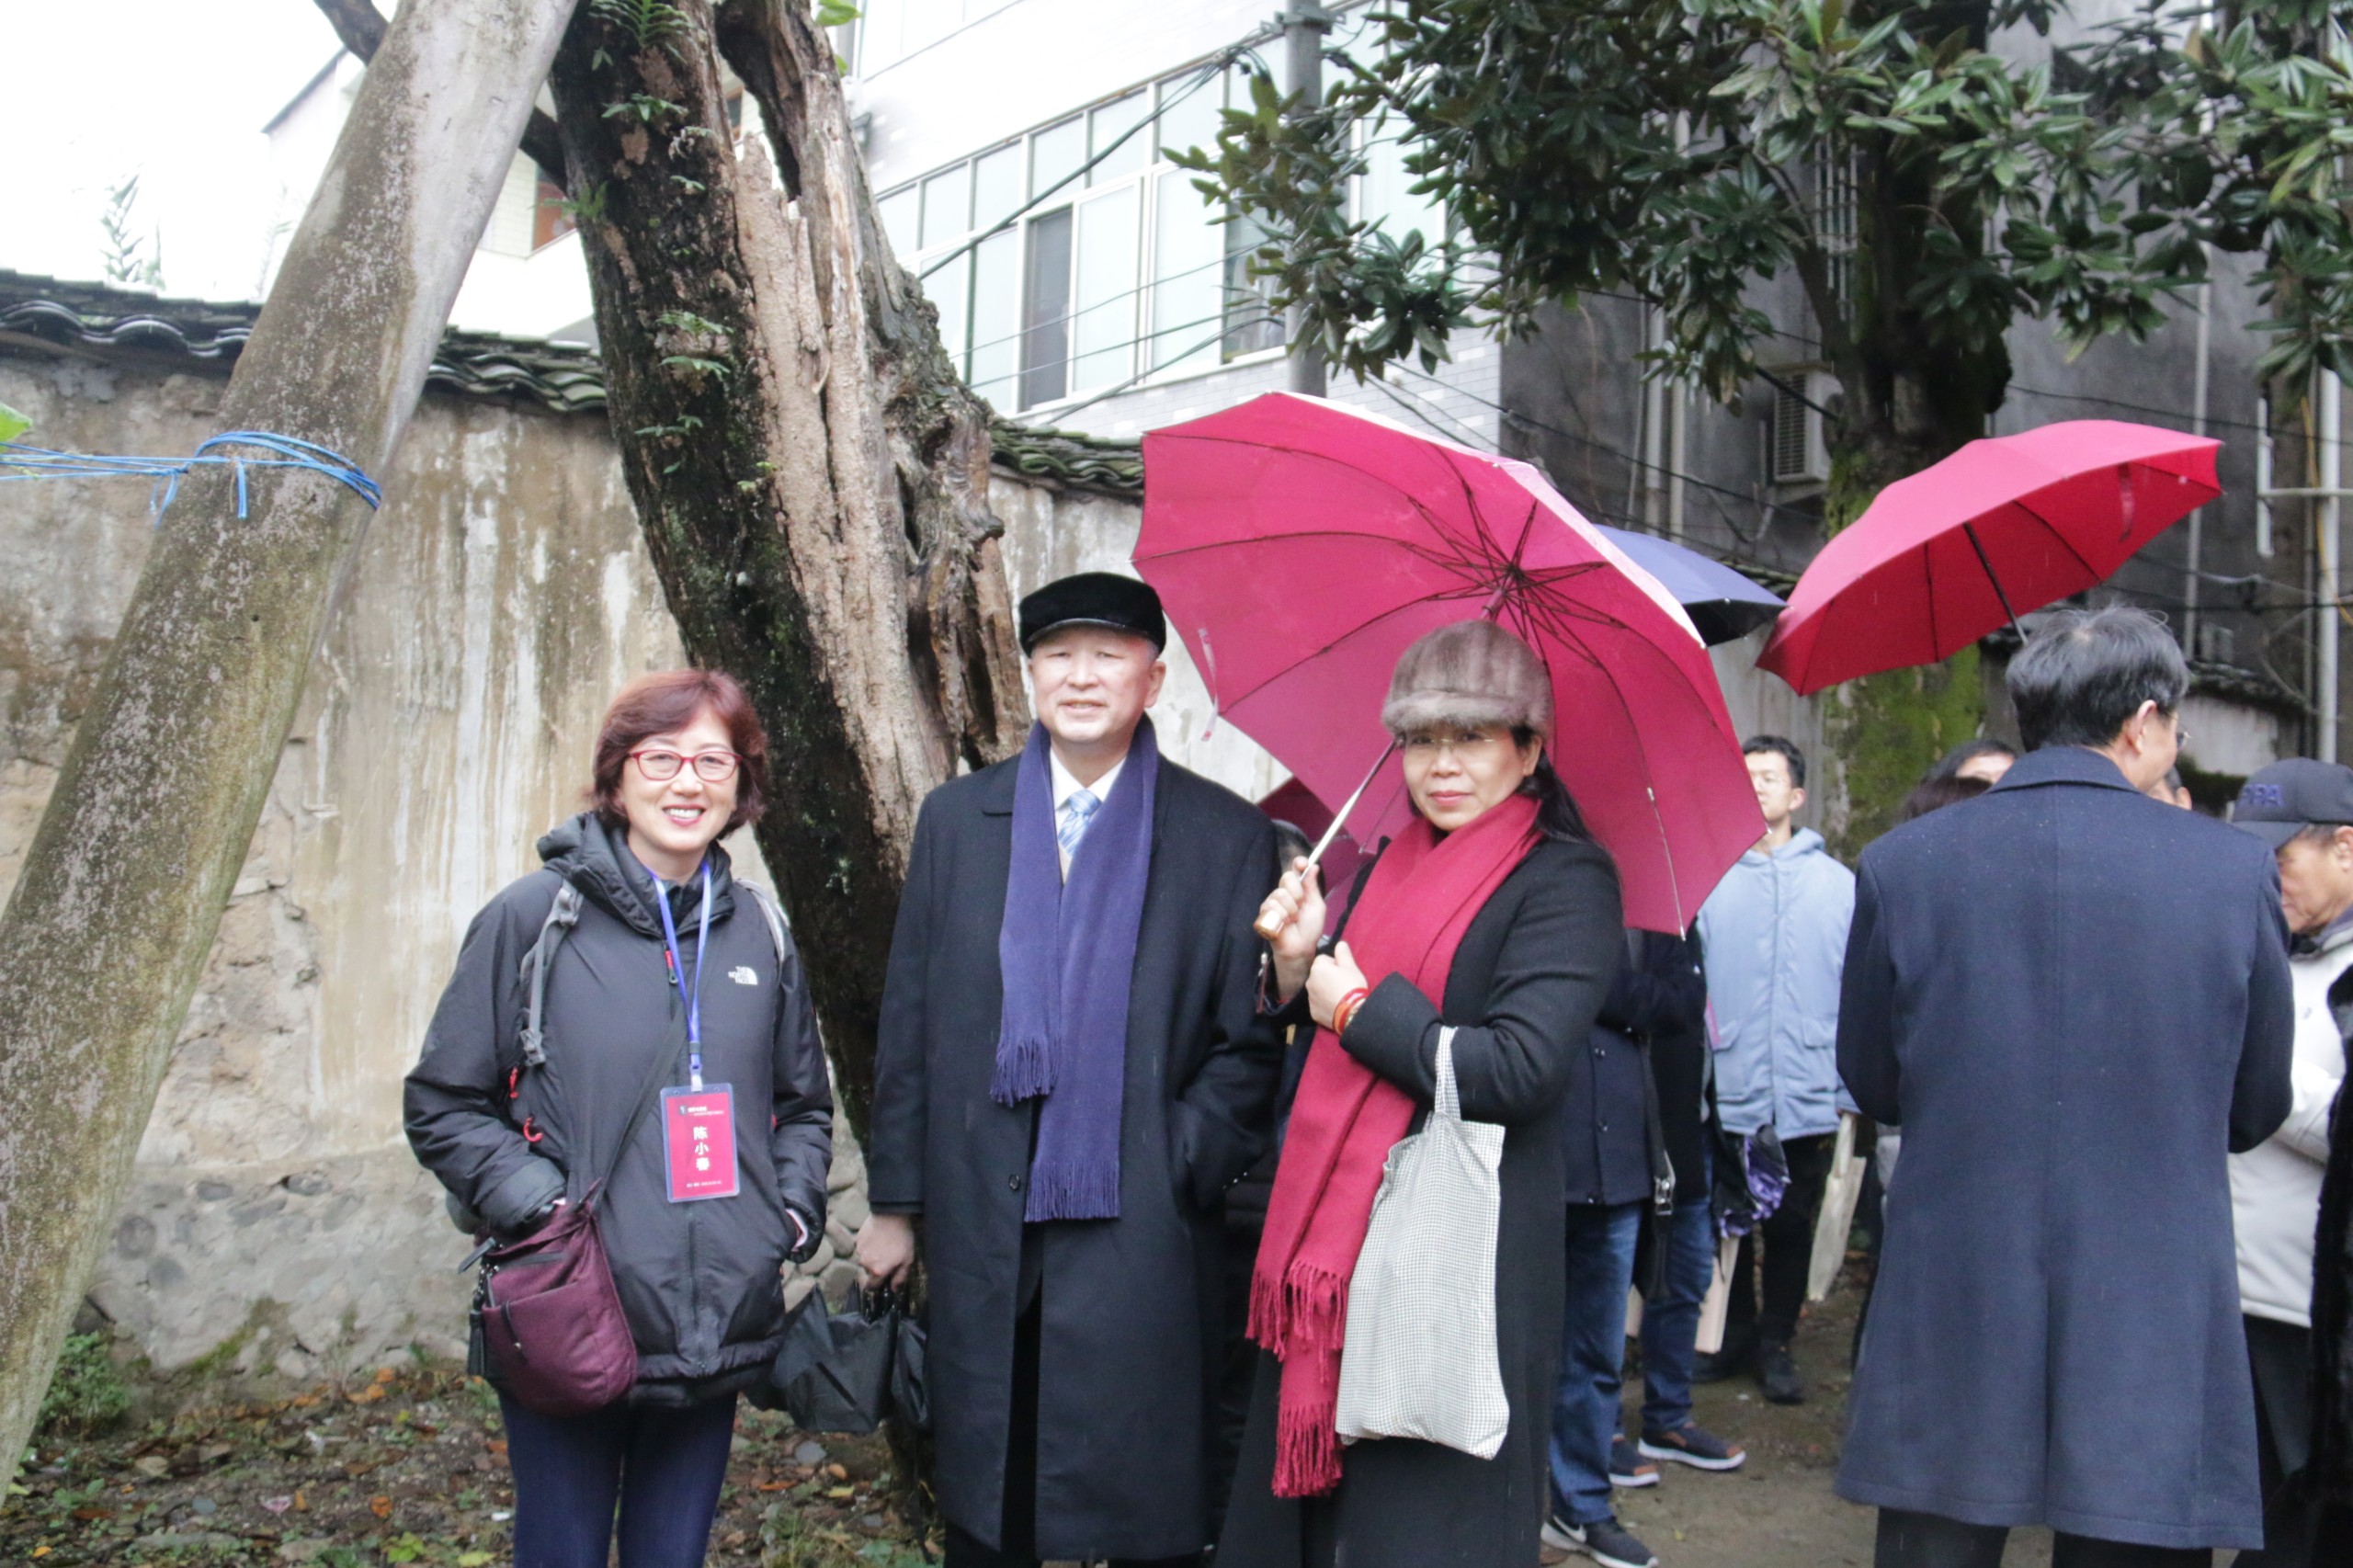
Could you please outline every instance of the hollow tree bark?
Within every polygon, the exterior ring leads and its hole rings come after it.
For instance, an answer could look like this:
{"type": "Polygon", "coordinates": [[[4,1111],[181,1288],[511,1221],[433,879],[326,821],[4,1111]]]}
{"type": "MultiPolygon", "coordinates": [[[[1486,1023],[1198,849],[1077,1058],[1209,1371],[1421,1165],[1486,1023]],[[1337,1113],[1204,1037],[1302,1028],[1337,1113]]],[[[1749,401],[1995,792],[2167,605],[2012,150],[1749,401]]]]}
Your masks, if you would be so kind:
{"type": "Polygon", "coordinates": [[[757,837],[793,918],[850,1127],[863,1131],[892,921],[921,799],[961,765],[983,766],[1017,748],[1028,721],[987,490],[988,411],[961,386],[938,341],[935,314],[892,257],[871,209],[830,47],[797,0],[735,0],[715,17],[707,0],[680,0],[676,26],[638,36],[585,9],[566,34],[551,78],[607,369],[611,421],[653,559],[690,658],[743,679],[771,736],[775,796],[757,837]],[[767,135],[734,146],[720,62],[722,47],[757,105],[767,135]]]}
{"type": "MultiPolygon", "coordinates": [[[[74,1309],[106,1238],[168,1056],[256,824],[333,599],[357,554],[369,514],[362,501],[322,473],[254,472],[249,513],[240,519],[233,478],[210,469],[184,481],[159,532],[0,924],[0,1453],[22,1452],[74,1309]]],[[[222,403],[222,427],[278,431],[324,444],[381,476],[398,444],[574,0],[441,0],[404,7],[384,40],[222,403]]]]}

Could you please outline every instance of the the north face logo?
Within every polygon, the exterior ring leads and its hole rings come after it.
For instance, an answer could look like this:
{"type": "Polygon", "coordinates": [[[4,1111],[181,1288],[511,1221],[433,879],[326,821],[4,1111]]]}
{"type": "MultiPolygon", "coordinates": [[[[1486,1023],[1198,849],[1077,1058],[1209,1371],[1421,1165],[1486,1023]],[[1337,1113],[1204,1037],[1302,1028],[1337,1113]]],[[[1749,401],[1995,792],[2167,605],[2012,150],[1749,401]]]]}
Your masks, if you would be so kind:
{"type": "Polygon", "coordinates": [[[758,982],[756,972],[748,966],[738,966],[730,971],[729,978],[736,983],[743,985],[756,985],[758,982]]]}

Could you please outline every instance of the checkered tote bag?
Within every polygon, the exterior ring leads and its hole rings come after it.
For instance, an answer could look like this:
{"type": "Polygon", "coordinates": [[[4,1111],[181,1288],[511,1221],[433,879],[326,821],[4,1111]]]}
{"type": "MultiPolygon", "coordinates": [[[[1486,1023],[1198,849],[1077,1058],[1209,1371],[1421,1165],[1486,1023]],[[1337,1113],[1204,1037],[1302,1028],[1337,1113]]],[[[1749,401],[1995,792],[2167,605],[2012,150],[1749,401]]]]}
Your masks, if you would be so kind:
{"type": "Polygon", "coordinates": [[[1336,1416],[1340,1438],[1411,1437],[1492,1459],[1505,1438],[1510,1412],[1500,1375],[1495,1317],[1495,1271],[1500,1204],[1499,1163],[1506,1131],[1501,1125],[1467,1122],[1461,1117],[1449,1028],[1441,1030],[1436,1062],[1437,1095],[1424,1131],[1397,1142],[1386,1161],[1366,1238],[1349,1285],[1336,1416]]]}

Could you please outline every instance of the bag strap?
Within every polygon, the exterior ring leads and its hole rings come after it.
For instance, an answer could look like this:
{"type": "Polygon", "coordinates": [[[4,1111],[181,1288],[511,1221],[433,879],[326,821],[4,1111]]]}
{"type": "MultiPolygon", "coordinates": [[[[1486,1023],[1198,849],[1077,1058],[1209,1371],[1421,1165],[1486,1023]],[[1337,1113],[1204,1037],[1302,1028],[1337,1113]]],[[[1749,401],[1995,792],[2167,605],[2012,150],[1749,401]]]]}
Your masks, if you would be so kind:
{"type": "Polygon", "coordinates": [[[736,890],[747,894],[759,910],[768,930],[780,969],[785,961],[790,949],[789,920],[775,895],[763,886],[737,879],[733,884],[736,890]]]}
{"type": "Polygon", "coordinates": [[[1443,1119],[1460,1122],[1461,1119],[1458,1083],[1453,1062],[1452,1041],[1457,1029],[1451,1026],[1441,1027],[1435,1059],[1435,1077],[1434,1113],[1443,1119]]]}
{"type": "Polygon", "coordinates": [[[538,939],[523,961],[523,976],[527,988],[527,1017],[519,1040],[522,1065],[534,1068],[545,1066],[543,1018],[548,976],[557,951],[578,922],[584,900],[578,889],[567,881],[561,881],[538,939]]]}
{"type": "Polygon", "coordinates": [[[671,1074],[676,1063],[676,1051],[654,1052],[646,1078],[641,1085],[628,1118],[622,1124],[595,1179],[581,1194],[583,1204],[590,1202],[610,1178],[636,1127],[665,1080],[671,1074]]]}

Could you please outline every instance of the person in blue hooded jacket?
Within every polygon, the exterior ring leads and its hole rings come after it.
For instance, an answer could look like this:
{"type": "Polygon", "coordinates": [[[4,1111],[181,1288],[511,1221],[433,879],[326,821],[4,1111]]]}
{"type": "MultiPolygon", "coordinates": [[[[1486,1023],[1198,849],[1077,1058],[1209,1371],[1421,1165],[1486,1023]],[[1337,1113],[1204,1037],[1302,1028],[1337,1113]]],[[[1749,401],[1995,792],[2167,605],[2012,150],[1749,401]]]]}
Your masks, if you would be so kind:
{"type": "Polygon", "coordinates": [[[1855,899],[1854,874],[1831,856],[1818,832],[1794,826],[1805,801],[1806,762],[1797,744],[1778,735],[1756,735],[1744,743],[1746,764],[1768,831],[1731,869],[1699,911],[1698,926],[1706,952],[1709,1003],[1716,1036],[1713,1063],[1721,1126],[1743,1137],[1770,1127],[1786,1153],[1790,1181],[1777,1210],[1738,1248],[1722,1349],[1701,1364],[1694,1381],[1717,1381],[1752,1364],[1768,1401],[1799,1403],[1805,1392],[1789,1349],[1803,1302],[1815,1229],[1839,1126],[1841,1092],[1835,1051],[1841,976],[1855,899]],[[1761,1310],[1755,1283],[1760,1236],[1763,1282],[1761,1310]]]}

